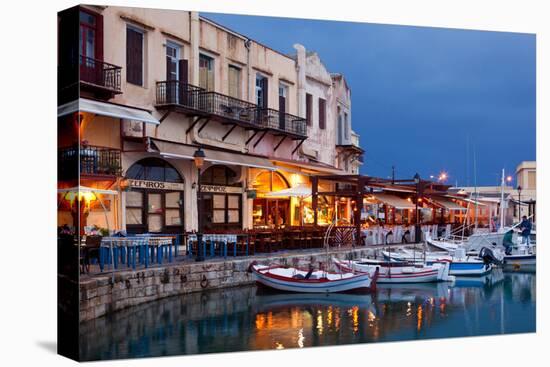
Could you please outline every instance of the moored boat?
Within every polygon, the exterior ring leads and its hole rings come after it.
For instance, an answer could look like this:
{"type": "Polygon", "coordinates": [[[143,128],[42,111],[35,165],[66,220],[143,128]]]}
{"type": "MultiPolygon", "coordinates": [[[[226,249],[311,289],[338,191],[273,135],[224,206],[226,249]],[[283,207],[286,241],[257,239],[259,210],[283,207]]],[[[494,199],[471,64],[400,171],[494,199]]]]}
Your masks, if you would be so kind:
{"type": "Polygon", "coordinates": [[[252,263],[249,268],[256,278],[257,282],[265,286],[281,291],[307,293],[331,293],[355,291],[375,291],[378,272],[366,273],[356,273],[352,272],[340,273],[333,273],[320,270],[314,271],[276,265],[269,266],[252,263]]]}
{"type": "Polygon", "coordinates": [[[384,258],[390,261],[413,262],[421,261],[426,263],[428,265],[432,265],[437,263],[446,262],[450,262],[449,274],[456,276],[482,276],[491,272],[493,268],[493,264],[480,258],[477,256],[468,256],[459,251],[455,251],[455,257],[444,253],[427,253],[420,256],[413,254],[410,251],[404,250],[391,252],[382,252],[384,258]],[[459,253],[463,254],[462,257],[459,253]]]}
{"type": "Polygon", "coordinates": [[[454,280],[453,276],[449,275],[449,262],[437,263],[431,265],[427,265],[415,263],[405,262],[384,261],[365,259],[359,261],[351,260],[341,260],[333,258],[335,265],[342,271],[351,272],[358,271],[364,273],[373,273],[377,268],[379,272],[377,282],[381,284],[386,283],[422,283],[427,282],[450,281],[454,280]]]}

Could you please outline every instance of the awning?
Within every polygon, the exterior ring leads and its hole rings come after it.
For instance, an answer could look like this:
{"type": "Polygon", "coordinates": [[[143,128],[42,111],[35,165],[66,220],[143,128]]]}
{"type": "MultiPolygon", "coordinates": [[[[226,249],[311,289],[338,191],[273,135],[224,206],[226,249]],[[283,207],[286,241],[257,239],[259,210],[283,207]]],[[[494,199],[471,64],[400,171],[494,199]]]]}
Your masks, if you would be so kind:
{"type": "MultiPolygon", "coordinates": [[[[226,164],[244,166],[270,170],[275,170],[276,168],[270,161],[264,158],[246,154],[236,153],[204,148],[203,149],[205,156],[205,161],[221,164],[226,164]]],[[[193,160],[193,155],[198,148],[195,146],[177,143],[173,143],[155,139],[151,139],[151,141],[158,149],[161,155],[168,158],[185,159],[193,160]]]]}
{"type": "Polygon", "coordinates": [[[293,173],[306,174],[304,175],[313,174],[318,174],[320,173],[342,175],[347,173],[340,169],[326,165],[318,164],[307,162],[302,162],[287,160],[279,158],[275,159],[271,159],[276,168],[293,173]]]}
{"type": "Polygon", "coordinates": [[[382,194],[376,193],[372,195],[378,200],[384,203],[397,209],[415,209],[415,205],[411,202],[400,197],[394,195],[386,194],[382,194]]]}
{"type": "Polygon", "coordinates": [[[159,125],[160,123],[149,111],[133,107],[120,105],[81,98],[80,99],[73,101],[58,107],[58,117],[60,117],[74,112],[81,111],[104,116],[137,121],[159,125]]]}
{"type": "Polygon", "coordinates": [[[298,197],[302,198],[307,197],[312,195],[312,188],[304,184],[300,184],[290,188],[264,194],[265,197],[298,197]]]}
{"type": "Polygon", "coordinates": [[[74,187],[58,189],[58,193],[66,193],[70,192],[77,193],[77,192],[86,193],[103,194],[108,195],[118,195],[118,191],[111,190],[105,189],[101,189],[93,188],[85,186],[76,186],[74,187]]]}
{"type": "Polygon", "coordinates": [[[453,201],[440,198],[432,198],[431,200],[437,205],[442,207],[448,210],[454,210],[467,211],[466,207],[461,206],[453,201]]]}
{"type": "Polygon", "coordinates": [[[452,198],[466,202],[470,203],[475,205],[476,204],[479,206],[486,206],[486,204],[481,203],[478,201],[476,202],[475,200],[458,196],[449,195],[445,195],[445,197],[452,198]]]}

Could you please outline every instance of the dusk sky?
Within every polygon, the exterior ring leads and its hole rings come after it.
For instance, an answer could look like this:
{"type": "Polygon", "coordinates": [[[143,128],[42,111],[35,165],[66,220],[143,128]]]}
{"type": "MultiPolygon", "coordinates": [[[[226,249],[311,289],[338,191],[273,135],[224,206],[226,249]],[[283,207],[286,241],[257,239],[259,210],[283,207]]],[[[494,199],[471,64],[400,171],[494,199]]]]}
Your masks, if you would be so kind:
{"type": "Polygon", "coordinates": [[[536,35],[511,33],[310,20],[201,13],[207,17],[283,53],[294,53],[293,43],[302,43],[308,51],[316,51],[329,71],[343,73],[352,91],[352,127],[361,137],[361,146],[367,151],[361,173],[374,176],[387,177],[391,174],[391,166],[395,165],[397,178],[412,177],[416,171],[424,178],[446,171],[449,175],[448,184],[474,185],[473,157],[475,148],[478,185],[499,185],[501,169],[505,167],[507,174],[513,174],[518,163],[524,160],[536,160],[535,137],[536,35]]]}

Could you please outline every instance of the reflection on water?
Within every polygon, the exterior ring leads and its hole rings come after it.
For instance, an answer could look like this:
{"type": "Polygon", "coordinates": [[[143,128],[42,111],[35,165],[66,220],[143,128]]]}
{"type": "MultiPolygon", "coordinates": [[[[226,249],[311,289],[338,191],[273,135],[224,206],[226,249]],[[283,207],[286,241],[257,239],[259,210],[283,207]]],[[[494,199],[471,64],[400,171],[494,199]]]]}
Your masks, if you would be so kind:
{"type": "Polygon", "coordinates": [[[184,295],[142,305],[82,324],[81,329],[81,358],[88,360],[254,350],[296,348],[371,342],[527,332],[535,332],[536,277],[534,273],[505,273],[498,270],[487,276],[479,278],[459,278],[453,286],[447,283],[397,285],[380,285],[376,295],[339,294],[323,295],[276,293],[259,290],[253,286],[184,295]]]}

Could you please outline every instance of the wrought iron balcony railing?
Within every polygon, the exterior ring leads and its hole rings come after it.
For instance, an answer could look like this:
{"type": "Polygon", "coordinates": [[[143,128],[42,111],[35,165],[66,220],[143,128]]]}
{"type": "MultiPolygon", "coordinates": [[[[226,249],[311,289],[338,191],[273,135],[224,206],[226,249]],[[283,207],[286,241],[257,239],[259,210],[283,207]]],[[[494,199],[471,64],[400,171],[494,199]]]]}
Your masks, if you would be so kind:
{"type": "Polygon", "coordinates": [[[116,92],[121,92],[121,67],[81,55],[80,58],[80,81],[96,86],[116,92]]]}
{"type": "Polygon", "coordinates": [[[81,175],[114,176],[121,176],[121,151],[117,149],[87,145],[81,145],[80,147],[76,146],[58,149],[58,166],[59,178],[63,180],[76,178],[77,172],[77,167],[79,166],[81,175]]]}
{"type": "Polygon", "coordinates": [[[307,137],[306,123],[305,119],[286,113],[282,113],[277,110],[262,108],[252,103],[219,93],[205,90],[199,87],[173,80],[174,81],[163,81],[157,82],[156,96],[157,102],[157,106],[176,105],[188,109],[220,118],[220,119],[250,126],[261,129],[265,128],[279,131],[285,133],[303,137],[307,137]]]}
{"type": "Polygon", "coordinates": [[[272,109],[259,109],[259,115],[261,119],[261,124],[266,127],[270,129],[286,132],[296,135],[305,136],[307,135],[306,119],[297,116],[282,112],[278,110],[272,109]]]}

